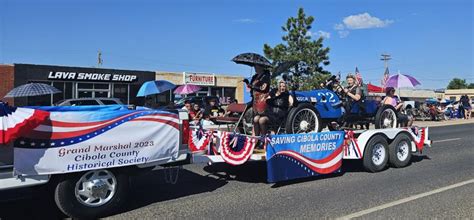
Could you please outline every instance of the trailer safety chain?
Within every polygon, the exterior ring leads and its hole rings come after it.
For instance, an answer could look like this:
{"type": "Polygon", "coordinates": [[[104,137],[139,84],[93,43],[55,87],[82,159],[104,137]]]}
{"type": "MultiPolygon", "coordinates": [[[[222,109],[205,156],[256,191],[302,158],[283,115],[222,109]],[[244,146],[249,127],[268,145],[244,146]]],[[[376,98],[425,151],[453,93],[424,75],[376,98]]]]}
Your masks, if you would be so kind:
{"type": "Polygon", "coordinates": [[[182,170],[182,166],[177,166],[173,167],[168,167],[164,169],[164,176],[165,182],[173,185],[177,183],[179,176],[179,172],[181,168],[182,170]],[[176,172],[173,172],[174,171],[176,172]]]}

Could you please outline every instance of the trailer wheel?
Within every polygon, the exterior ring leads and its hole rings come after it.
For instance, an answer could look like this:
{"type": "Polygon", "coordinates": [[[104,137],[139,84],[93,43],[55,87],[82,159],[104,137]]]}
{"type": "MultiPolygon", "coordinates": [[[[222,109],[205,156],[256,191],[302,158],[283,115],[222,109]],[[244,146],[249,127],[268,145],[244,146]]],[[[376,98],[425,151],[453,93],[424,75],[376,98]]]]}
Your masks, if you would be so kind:
{"type": "Polygon", "coordinates": [[[363,159],[363,164],[365,169],[370,172],[378,172],[383,170],[386,166],[389,158],[388,149],[388,145],[387,141],[385,137],[380,135],[376,135],[372,137],[365,147],[363,159]]]}
{"type": "Polygon", "coordinates": [[[55,201],[60,210],[72,218],[96,218],[105,216],[120,208],[124,202],[129,186],[129,179],[127,175],[121,173],[103,169],[104,170],[94,170],[77,174],[73,174],[65,177],[58,184],[55,189],[55,201]]]}
{"type": "Polygon", "coordinates": [[[390,165],[397,168],[404,167],[408,165],[411,159],[411,140],[409,136],[406,134],[402,133],[398,135],[397,135],[393,142],[389,145],[389,161],[390,165]]]}

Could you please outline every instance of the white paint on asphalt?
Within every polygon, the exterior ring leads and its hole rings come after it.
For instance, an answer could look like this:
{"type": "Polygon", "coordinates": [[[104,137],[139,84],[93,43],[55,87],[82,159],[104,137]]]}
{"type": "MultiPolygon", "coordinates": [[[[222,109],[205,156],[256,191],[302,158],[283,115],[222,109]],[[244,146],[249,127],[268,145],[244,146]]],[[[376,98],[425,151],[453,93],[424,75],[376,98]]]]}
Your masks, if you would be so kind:
{"type": "Polygon", "coordinates": [[[405,203],[421,198],[442,192],[448,190],[463,186],[465,185],[474,183],[474,179],[470,179],[465,181],[454,184],[440,188],[430,191],[405,198],[388,203],[357,212],[344,216],[337,218],[338,219],[350,219],[363,216],[368,214],[388,208],[405,203]]]}
{"type": "Polygon", "coordinates": [[[451,141],[459,140],[462,138],[453,138],[449,139],[439,140],[433,141],[433,143],[437,143],[451,141]]]}

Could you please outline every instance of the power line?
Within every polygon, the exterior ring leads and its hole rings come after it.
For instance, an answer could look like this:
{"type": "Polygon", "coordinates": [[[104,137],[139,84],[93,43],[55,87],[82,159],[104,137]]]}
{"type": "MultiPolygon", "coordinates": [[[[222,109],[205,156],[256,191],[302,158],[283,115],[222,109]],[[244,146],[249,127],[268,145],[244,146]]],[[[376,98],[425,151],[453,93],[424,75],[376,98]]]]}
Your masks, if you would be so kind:
{"type": "Polygon", "coordinates": [[[384,66],[386,70],[388,67],[388,61],[392,59],[390,54],[385,53],[380,55],[383,57],[379,60],[385,61],[384,62],[384,66]]]}

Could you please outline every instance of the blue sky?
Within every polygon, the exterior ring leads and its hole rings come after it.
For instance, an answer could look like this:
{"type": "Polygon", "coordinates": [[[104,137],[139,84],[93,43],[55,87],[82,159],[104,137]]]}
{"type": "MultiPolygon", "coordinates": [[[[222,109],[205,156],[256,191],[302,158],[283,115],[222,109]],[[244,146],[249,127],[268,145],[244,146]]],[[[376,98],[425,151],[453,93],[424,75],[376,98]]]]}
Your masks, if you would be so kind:
{"type": "Polygon", "coordinates": [[[37,1],[15,0],[0,0],[0,63],[24,63],[81,66],[96,66],[98,49],[103,52],[104,68],[174,71],[195,71],[249,76],[250,67],[234,64],[230,60],[233,56],[243,52],[262,52],[263,44],[275,45],[281,42],[281,27],[289,16],[296,16],[298,7],[303,7],[308,15],[316,17],[312,32],[314,37],[325,36],[324,44],[331,48],[329,70],[336,73],[340,70],[343,74],[353,72],[357,65],[364,79],[379,85],[384,69],[380,53],[390,53],[393,59],[389,62],[391,73],[401,72],[416,76],[422,83],[422,88],[444,88],[452,77],[460,77],[474,83],[473,1],[469,0],[368,0],[356,1],[352,0],[272,1],[179,0],[171,1],[123,1],[101,0],[66,1],[54,0],[37,1]]]}

